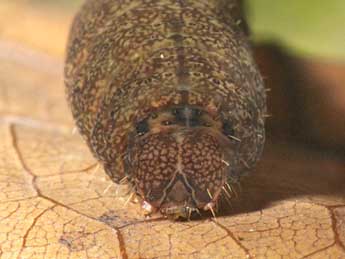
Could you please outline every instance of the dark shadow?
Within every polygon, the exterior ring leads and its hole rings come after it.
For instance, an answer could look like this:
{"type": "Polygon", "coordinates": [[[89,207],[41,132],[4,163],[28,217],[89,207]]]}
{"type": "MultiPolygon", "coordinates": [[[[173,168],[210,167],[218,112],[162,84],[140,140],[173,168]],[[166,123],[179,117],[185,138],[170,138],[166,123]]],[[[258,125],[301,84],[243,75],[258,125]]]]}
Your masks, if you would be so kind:
{"type": "Polygon", "coordinates": [[[218,215],[223,216],[233,215],[255,211],[258,211],[271,206],[276,202],[286,200],[306,200],[321,204],[326,204],[328,200],[342,200],[345,204],[345,161],[318,151],[314,151],[296,146],[285,144],[267,145],[262,159],[255,170],[249,175],[244,178],[242,182],[242,191],[237,198],[232,199],[232,206],[222,201],[222,207],[218,215]]]}
{"type": "MultiPolygon", "coordinates": [[[[267,44],[256,48],[256,60],[265,79],[266,87],[270,88],[268,95],[268,112],[273,116],[267,120],[267,137],[269,144],[266,145],[263,156],[256,169],[241,181],[242,191],[239,196],[232,199],[231,206],[224,200],[221,204],[221,209],[218,215],[225,216],[261,210],[279,201],[288,200],[307,200],[322,204],[326,204],[327,199],[342,200],[345,204],[345,147],[341,140],[344,133],[338,129],[339,134],[334,136],[334,141],[327,141],[327,136],[319,136],[310,130],[310,120],[312,119],[318,123],[318,117],[310,118],[312,116],[318,116],[318,114],[313,114],[313,110],[319,108],[319,104],[307,90],[327,81],[327,77],[321,81],[314,78],[312,73],[304,67],[306,63],[300,58],[293,57],[282,48],[274,44],[267,44]]],[[[339,124],[332,125],[341,129],[343,114],[339,114],[339,124]]],[[[343,72],[340,76],[345,73],[345,63],[343,72]]]]}

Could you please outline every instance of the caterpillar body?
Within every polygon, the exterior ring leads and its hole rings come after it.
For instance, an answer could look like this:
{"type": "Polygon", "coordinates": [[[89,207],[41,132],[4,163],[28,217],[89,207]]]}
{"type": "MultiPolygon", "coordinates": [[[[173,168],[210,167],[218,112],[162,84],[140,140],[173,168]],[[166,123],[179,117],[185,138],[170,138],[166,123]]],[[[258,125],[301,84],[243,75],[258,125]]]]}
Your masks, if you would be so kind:
{"type": "Polygon", "coordinates": [[[242,13],[241,0],[87,0],[75,18],[70,32],[65,69],[65,82],[68,99],[77,127],[91,150],[112,180],[117,183],[126,178],[149,211],[159,211],[164,214],[185,217],[189,213],[199,210],[212,210],[225,184],[236,181],[253,167],[261,155],[265,139],[264,120],[266,109],[266,98],[263,83],[252,56],[246,25],[242,13]]]}

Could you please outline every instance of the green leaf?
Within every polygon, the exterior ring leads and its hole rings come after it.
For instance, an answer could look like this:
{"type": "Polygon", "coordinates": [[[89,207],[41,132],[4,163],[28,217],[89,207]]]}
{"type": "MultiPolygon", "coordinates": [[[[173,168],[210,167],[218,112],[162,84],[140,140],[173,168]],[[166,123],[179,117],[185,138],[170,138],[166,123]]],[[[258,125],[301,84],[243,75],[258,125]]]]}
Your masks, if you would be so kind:
{"type": "Polygon", "coordinates": [[[345,59],[345,0],[329,0],[331,1],[317,0],[310,1],[304,0],[291,0],[287,1],[267,0],[248,0],[248,16],[250,25],[254,34],[254,39],[256,42],[263,41],[269,41],[280,42],[298,54],[318,56],[340,59],[345,59]]]}

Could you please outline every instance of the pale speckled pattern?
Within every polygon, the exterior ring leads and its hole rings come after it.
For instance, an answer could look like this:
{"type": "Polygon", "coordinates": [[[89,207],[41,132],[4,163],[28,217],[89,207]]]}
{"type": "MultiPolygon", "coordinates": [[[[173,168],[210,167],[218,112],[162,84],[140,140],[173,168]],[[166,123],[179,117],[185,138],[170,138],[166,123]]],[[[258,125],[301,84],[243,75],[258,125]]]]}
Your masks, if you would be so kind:
{"type": "Polygon", "coordinates": [[[216,122],[230,122],[235,133],[235,137],[241,141],[230,140],[227,148],[231,156],[228,161],[232,165],[228,172],[228,180],[236,180],[254,166],[261,154],[264,143],[264,120],[266,109],[265,91],[261,77],[253,60],[245,24],[241,17],[239,1],[205,0],[156,1],[152,0],[88,0],[74,20],[69,40],[65,71],[65,80],[68,98],[77,126],[93,153],[104,166],[106,171],[116,183],[130,173],[125,170],[125,158],[128,153],[129,139],[134,136],[137,123],[148,117],[152,113],[177,105],[186,105],[203,108],[216,122]]]}

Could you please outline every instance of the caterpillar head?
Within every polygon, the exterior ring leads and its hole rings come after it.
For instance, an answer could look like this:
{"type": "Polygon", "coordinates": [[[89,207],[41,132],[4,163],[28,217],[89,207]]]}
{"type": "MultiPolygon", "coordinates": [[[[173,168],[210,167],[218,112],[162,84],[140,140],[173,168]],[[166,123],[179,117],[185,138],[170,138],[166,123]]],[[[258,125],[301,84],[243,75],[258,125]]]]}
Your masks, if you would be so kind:
{"type": "Polygon", "coordinates": [[[143,199],[143,207],[149,212],[159,211],[163,214],[170,216],[187,218],[190,213],[201,210],[212,210],[216,203],[232,169],[231,163],[237,141],[230,123],[214,119],[202,108],[186,105],[169,108],[152,114],[147,118],[136,124],[136,134],[131,140],[128,152],[127,170],[137,193],[143,199]]]}

